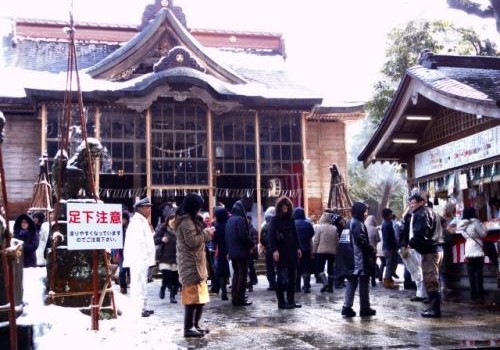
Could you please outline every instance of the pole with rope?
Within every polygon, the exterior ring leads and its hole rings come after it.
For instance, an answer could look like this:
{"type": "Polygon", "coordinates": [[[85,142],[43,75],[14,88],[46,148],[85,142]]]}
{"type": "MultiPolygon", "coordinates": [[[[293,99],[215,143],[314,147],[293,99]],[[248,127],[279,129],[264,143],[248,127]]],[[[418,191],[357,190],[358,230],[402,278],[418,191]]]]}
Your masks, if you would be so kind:
{"type": "MultiPolygon", "coordinates": [[[[91,154],[88,143],[87,135],[86,120],[84,113],[84,108],[79,75],[78,73],[76,49],[75,44],[75,32],[72,7],[72,0],[69,13],[70,20],[69,27],[64,29],[69,37],[66,85],[62,118],[59,124],[61,139],[59,152],[59,159],[54,159],[61,162],[58,171],[59,179],[63,179],[65,166],[69,156],[68,152],[69,146],[69,132],[71,124],[72,114],[73,90],[73,73],[75,74],[77,87],[77,94],[79,117],[82,133],[82,139],[85,144],[86,151],[89,158],[91,154]]],[[[91,330],[98,330],[99,311],[99,277],[98,273],[99,257],[98,251],[94,249],[92,252],[92,268],[93,274],[92,278],[93,290],[93,294],[91,304],[91,330]]],[[[97,203],[98,197],[95,190],[93,163],[90,158],[88,162],[87,177],[93,192],[89,194],[97,203]]],[[[61,213],[62,181],[57,181],[56,194],[56,199],[54,207],[55,218],[59,218],[61,213]]],[[[50,284],[52,295],[56,295],[53,291],[55,278],[56,262],[56,247],[57,241],[53,239],[52,259],[53,265],[51,282],[50,284]]],[[[59,231],[60,229],[57,223],[53,231],[59,231]]]]}

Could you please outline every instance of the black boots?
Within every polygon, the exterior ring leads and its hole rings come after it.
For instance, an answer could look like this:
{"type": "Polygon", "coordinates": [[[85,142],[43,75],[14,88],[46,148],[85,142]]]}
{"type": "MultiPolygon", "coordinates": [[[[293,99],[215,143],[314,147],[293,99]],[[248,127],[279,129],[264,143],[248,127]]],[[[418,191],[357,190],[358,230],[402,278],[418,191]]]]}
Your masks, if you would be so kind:
{"type": "Polygon", "coordinates": [[[325,273],[321,273],[320,276],[323,285],[321,289],[320,290],[321,293],[327,292],[329,293],[333,293],[334,277],[335,276],[329,276],[327,277],[325,273]]]}
{"type": "Polygon", "coordinates": [[[172,286],[168,289],[170,289],[170,303],[177,303],[177,299],[176,301],[175,297],[177,293],[177,286],[172,286]]]}
{"type": "Polygon", "coordinates": [[[201,310],[198,318],[198,312],[197,307],[202,305],[197,304],[195,305],[185,305],[184,326],[184,337],[202,337],[206,334],[202,331],[199,331],[195,326],[195,317],[197,317],[196,325],[197,325],[201,316],[201,310]]]}
{"type": "Polygon", "coordinates": [[[376,310],[372,309],[369,307],[365,308],[361,308],[360,311],[360,316],[363,317],[370,316],[374,316],[376,314],[376,310]]]}
{"type": "Polygon", "coordinates": [[[166,285],[162,285],[160,289],[159,296],[160,299],[164,299],[165,297],[166,285]]]}
{"type": "Polygon", "coordinates": [[[221,300],[228,300],[227,289],[227,283],[226,278],[222,277],[221,277],[219,281],[220,285],[221,295],[221,300]]]}
{"type": "Polygon", "coordinates": [[[281,309],[290,309],[295,308],[285,302],[284,292],[282,288],[280,287],[278,287],[276,291],[276,294],[278,302],[278,308],[281,309]]]}
{"type": "Polygon", "coordinates": [[[319,276],[322,284],[322,288],[320,290],[321,293],[323,293],[327,291],[328,287],[328,279],[325,273],[323,271],[319,276]]]}
{"type": "Polygon", "coordinates": [[[427,318],[437,318],[441,317],[441,296],[439,291],[435,291],[431,292],[428,292],[430,302],[430,306],[429,309],[422,311],[421,316],[427,318]]]}
{"type": "Polygon", "coordinates": [[[341,315],[349,318],[351,317],[355,317],[356,316],[356,312],[351,308],[353,307],[343,307],[341,313],[341,315]]]}
{"type": "Polygon", "coordinates": [[[306,294],[311,293],[310,276],[309,274],[305,274],[301,277],[303,277],[303,292],[306,294]]]}
{"type": "Polygon", "coordinates": [[[203,329],[199,326],[199,322],[201,318],[203,311],[203,304],[197,304],[195,305],[194,320],[194,327],[196,330],[204,335],[209,333],[209,330],[207,329],[203,329]]]}

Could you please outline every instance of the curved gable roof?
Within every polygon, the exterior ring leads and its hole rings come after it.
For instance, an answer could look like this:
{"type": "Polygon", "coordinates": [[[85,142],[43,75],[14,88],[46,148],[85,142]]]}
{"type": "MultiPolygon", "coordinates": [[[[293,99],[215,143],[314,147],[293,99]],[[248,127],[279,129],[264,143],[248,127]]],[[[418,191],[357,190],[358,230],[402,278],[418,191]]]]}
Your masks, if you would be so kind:
{"type": "Polygon", "coordinates": [[[189,32],[179,21],[169,8],[162,8],[156,15],[154,19],[139,33],[123,46],[98,63],[87,70],[88,74],[95,78],[100,78],[113,79],[130,69],[140,64],[145,58],[144,56],[156,47],[165,35],[173,36],[170,41],[174,43],[172,47],[181,45],[189,51],[207,67],[207,71],[230,83],[237,84],[246,83],[245,79],[240,76],[228,68],[222,66],[214,60],[189,32]]]}

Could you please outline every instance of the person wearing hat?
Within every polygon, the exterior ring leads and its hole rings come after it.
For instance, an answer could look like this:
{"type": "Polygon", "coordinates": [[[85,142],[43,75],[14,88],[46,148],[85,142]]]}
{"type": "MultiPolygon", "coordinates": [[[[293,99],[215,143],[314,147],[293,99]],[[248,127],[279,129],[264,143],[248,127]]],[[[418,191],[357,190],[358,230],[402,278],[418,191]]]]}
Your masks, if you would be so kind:
{"type": "Polygon", "coordinates": [[[124,246],[124,254],[123,267],[130,267],[130,286],[132,298],[137,309],[141,309],[141,317],[147,317],[155,312],[147,309],[147,304],[146,287],[149,267],[155,265],[155,247],[152,229],[148,221],[151,215],[151,209],[152,205],[149,197],[137,200],[134,205],[135,213],[132,217],[126,231],[124,246]]]}

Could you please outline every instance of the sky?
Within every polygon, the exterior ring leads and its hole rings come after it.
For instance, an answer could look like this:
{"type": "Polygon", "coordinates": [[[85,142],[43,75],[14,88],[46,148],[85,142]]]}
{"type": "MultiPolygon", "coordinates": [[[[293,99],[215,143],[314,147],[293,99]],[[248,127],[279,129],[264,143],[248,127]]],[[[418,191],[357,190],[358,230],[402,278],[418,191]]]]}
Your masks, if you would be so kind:
{"type": "MultiPolygon", "coordinates": [[[[175,0],[174,4],[183,8],[189,28],[209,29],[244,30],[280,33],[284,36],[287,55],[287,63],[299,80],[307,83],[309,87],[320,92],[331,105],[366,101],[371,95],[373,85],[380,77],[379,73],[385,59],[384,53],[387,46],[387,34],[390,29],[411,19],[423,18],[432,19],[446,19],[465,26],[473,25],[476,30],[485,31],[492,40],[500,43],[500,37],[494,29],[494,20],[481,20],[447,8],[446,0],[379,0],[375,1],[325,0],[255,0],[251,1],[235,0],[175,0]]],[[[68,20],[71,3],[75,21],[136,25],[140,23],[143,9],[155,0],[5,0],[0,16],[7,17],[34,18],[68,20]]]]}

